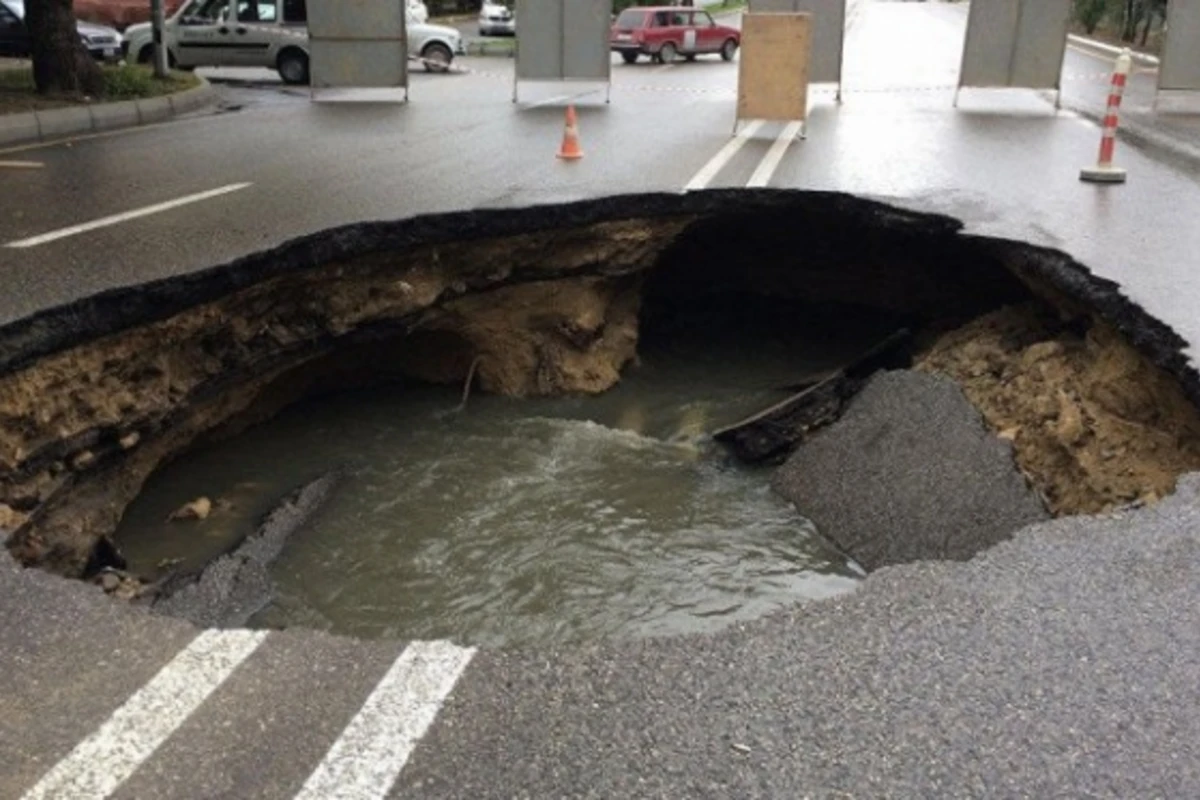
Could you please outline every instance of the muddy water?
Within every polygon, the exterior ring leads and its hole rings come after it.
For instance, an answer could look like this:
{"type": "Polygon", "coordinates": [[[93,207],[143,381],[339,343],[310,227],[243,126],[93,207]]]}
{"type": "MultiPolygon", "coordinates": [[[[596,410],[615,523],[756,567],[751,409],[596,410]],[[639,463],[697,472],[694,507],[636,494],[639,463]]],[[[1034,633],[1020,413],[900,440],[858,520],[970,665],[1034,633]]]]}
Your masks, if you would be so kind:
{"type": "Polygon", "coordinates": [[[603,636],[640,636],[711,631],[800,601],[850,590],[857,581],[855,568],[829,549],[807,520],[768,489],[767,474],[733,464],[704,434],[786,396],[780,387],[819,371],[863,347],[874,334],[866,330],[854,341],[811,343],[784,340],[649,345],[622,385],[601,397],[518,401],[475,394],[460,412],[458,388],[416,387],[363,391],[306,402],[243,436],[187,458],[158,474],[128,513],[118,538],[134,570],[151,575],[177,558],[199,564],[251,529],[283,494],[330,468],[346,476],[327,505],[291,542],[274,568],[280,597],[255,619],[262,627],[300,625],[371,637],[440,638],[487,646],[575,641],[603,636]],[[201,494],[213,498],[218,508],[203,522],[165,523],[170,510],[201,494]]]}

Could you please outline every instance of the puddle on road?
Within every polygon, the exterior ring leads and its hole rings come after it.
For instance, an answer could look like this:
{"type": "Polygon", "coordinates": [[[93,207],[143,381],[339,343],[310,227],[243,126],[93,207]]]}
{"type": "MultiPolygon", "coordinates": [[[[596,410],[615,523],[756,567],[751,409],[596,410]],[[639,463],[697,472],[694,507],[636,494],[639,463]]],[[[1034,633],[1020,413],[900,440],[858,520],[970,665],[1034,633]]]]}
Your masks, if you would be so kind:
{"type": "Polygon", "coordinates": [[[280,592],[275,603],[259,613],[254,624],[269,627],[299,625],[367,637],[442,638],[483,646],[572,642],[604,636],[640,636],[710,632],[794,603],[851,590],[858,573],[816,533],[811,524],[768,488],[768,471],[742,467],[702,435],[787,396],[781,388],[863,349],[879,332],[865,327],[842,342],[762,334],[739,337],[698,317],[684,336],[643,342],[640,366],[631,368],[620,385],[602,396],[523,400],[477,395],[458,413],[459,387],[412,386],[367,390],[307,401],[246,434],[183,459],[155,476],[127,514],[117,538],[135,573],[152,574],[163,560],[181,556],[199,565],[251,529],[282,495],[331,468],[346,475],[320,513],[293,537],[272,570],[280,592]],[[217,510],[204,522],[166,523],[170,511],[202,493],[219,502],[217,510]]]}

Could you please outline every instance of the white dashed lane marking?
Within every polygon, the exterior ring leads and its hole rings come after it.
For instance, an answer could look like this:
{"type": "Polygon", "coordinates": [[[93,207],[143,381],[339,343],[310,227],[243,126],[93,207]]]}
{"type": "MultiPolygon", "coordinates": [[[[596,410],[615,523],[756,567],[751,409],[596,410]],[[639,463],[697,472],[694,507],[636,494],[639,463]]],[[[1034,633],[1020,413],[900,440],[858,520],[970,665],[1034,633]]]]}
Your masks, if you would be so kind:
{"type": "Polygon", "coordinates": [[[299,792],[296,800],[368,800],[385,797],[402,771],[417,743],[427,730],[475,652],[474,648],[462,648],[445,641],[413,642],[401,654],[299,792]]]}
{"type": "Polygon", "coordinates": [[[259,646],[266,637],[266,632],[212,630],[201,633],[153,678],[140,689],[103,724],[54,767],[32,788],[23,795],[22,800],[101,800],[117,789],[259,646]]]}

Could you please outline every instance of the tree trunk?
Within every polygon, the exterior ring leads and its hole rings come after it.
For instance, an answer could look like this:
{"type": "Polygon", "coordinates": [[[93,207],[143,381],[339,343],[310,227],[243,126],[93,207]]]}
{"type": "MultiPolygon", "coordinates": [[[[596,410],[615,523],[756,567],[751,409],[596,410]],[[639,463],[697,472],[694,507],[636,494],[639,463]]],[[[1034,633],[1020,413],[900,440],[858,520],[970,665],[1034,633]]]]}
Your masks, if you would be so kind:
{"type": "Polygon", "coordinates": [[[1134,42],[1136,38],[1138,24],[1141,16],[1141,5],[1135,0],[1127,0],[1125,5],[1121,39],[1126,42],[1134,42]]]}
{"type": "Polygon", "coordinates": [[[1140,39],[1140,46],[1144,48],[1147,46],[1148,40],[1155,18],[1155,14],[1152,12],[1148,12],[1146,16],[1145,22],[1140,39]]]}
{"type": "Polygon", "coordinates": [[[26,0],[26,25],[30,36],[34,78],[39,94],[72,93],[98,96],[103,93],[104,82],[100,69],[81,42],[77,30],[71,0],[26,0]]]}

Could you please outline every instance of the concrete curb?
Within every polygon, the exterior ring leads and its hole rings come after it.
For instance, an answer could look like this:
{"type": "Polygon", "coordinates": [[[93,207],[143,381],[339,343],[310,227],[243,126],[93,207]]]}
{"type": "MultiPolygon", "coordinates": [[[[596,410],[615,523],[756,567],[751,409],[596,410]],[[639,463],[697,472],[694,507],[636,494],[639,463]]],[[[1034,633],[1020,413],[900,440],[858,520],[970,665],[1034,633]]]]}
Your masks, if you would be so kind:
{"type": "MultiPolygon", "coordinates": [[[[1200,146],[1194,146],[1178,138],[1158,131],[1153,126],[1142,123],[1136,116],[1126,113],[1121,119],[1116,134],[1118,139],[1145,150],[1153,150],[1166,157],[1188,160],[1193,166],[1200,163],[1200,146]]],[[[1099,125],[1103,124],[1104,113],[1081,107],[1069,107],[1070,110],[1099,125]]]]}
{"type": "MultiPolygon", "coordinates": [[[[1093,51],[1098,55],[1109,55],[1115,58],[1122,52],[1122,48],[1096,40],[1073,34],[1068,34],[1068,43],[1093,51]]],[[[1134,62],[1142,65],[1155,67],[1159,66],[1160,61],[1157,57],[1139,52],[1131,49],[1134,62]]]]}
{"type": "Polygon", "coordinates": [[[78,134],[107,131],[164,121],[173,117],[215,104],[216,94],[209,82],[199,75],[200,85],[179,93],[159,97],[13,114],[0,115],[0,146],[23,144],[78,134]]]}

